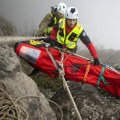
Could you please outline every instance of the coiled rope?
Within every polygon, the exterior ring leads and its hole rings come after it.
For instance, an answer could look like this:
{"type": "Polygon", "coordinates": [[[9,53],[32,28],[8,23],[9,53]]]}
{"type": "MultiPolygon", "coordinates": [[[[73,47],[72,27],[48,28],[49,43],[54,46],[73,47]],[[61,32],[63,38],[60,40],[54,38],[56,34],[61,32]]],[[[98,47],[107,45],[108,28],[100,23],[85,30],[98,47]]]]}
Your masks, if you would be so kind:
{"type": "Polygon", "coordinates": [[[28,112],[25,110],[22,102],[21,99],[26,98],[37,98],[39,101],[40,97],[42,99],[46,99],[50,102],[56,105],[59,109],[61,113],[61,117],[60,120],[63,120],[63,112],[61,108],[58,104],[53,101],[49,99],[38,96],[22,96],[16,99],[11,98],[6,91],[1,88],[0,89],[0,120],[28,120],[29,116],[28,112]]]}

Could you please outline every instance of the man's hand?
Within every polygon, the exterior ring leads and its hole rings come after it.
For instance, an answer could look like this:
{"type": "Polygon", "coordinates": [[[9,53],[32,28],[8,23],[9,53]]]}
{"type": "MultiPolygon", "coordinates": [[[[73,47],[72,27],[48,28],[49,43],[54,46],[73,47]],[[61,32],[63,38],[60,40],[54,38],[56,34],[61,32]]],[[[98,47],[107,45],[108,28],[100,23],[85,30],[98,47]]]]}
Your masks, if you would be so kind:
{"type": "Polygon", "coordinates": [[[47,37],[43,39],[44,42],[49,43],[49,38],[50,40],[49,36],[45,36],[47,37]]]}
{"type": "Polygon", "coordinates": [[[57,41],[55,40],[51,40],[51,38],[49,42],[51,46],[57,46],[57,41]]]}
{"type": "Polygon", "coordinates": [[[94,65],[99,65],[100,63],[98,58],[94,58],[94,65]]]}

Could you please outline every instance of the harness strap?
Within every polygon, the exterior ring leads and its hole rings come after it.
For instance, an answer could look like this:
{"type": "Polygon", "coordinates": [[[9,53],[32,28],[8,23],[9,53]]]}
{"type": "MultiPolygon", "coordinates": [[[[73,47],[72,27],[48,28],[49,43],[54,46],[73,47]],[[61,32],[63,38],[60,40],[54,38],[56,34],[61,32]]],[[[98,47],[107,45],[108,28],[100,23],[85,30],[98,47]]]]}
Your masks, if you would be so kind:
{"type": "Polygon", "coordinates": [[[90,62],[89,60],[86,70],[83,80],[84,81],[86,81],[88,74],[90,70],[90,62]]]}
{"type": "Polygon", "coordinates": [[[106,81],[103,75],[106,67],[106,66],[105,64],[102,68],[102,69],[97,82],[96,85],[99,86],[101,81],[106,85],[108,85],[110,83],[106,81]]]}

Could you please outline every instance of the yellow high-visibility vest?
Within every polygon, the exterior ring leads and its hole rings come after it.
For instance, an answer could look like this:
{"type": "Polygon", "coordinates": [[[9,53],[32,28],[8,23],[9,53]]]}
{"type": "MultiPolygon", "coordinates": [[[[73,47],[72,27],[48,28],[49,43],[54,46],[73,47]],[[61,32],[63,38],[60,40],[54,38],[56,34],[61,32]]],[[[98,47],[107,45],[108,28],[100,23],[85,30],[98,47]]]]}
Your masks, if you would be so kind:
{"type": "Polygon", "coordinates": [[[78,23],[77,23],[70,33],[67,35],[66,36],[65,23],[65,19],[61,19],[59,22],[59,28],[57,34],[57,40],[60,44],[64,45],[68,48],[70,49],[74,49],[76,47],[76,43],[79,38],[80,35],[83,30],[83,27],[78,23]]]}
{"type": "Polygon", "coordinates": [[[45,27],[45,31],[44,31],[46,35],[49,35],[51,33],[52,29],[52,28],[57,22],[57,18],[55,16],[54,17],[52,13],[50,13],[52,17],[53,21],[53,24],[52,22],[50,27],[49,25],[46,29],[45,27]]]}

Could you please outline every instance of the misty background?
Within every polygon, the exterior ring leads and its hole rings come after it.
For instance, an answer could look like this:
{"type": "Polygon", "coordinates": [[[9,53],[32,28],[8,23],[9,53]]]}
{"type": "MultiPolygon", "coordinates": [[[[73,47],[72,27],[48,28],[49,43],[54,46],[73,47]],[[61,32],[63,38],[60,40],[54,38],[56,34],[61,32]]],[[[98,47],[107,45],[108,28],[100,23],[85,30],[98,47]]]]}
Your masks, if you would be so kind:
{"type": "Polygon", "coordinates": [[[24,35],[25,33],[29,35],[30,32],[33,31],[37,30],[39,24],[42,19],[50,10],[51,6],[57,5],[60,2],[65,2],[68,7],[72,6],[77,8],[79,12],[79,17],[78,21],[84,28],[93,43],[98,47],[107,49],[111,49],[120,50],[120,34],[119,36],[120,30],[120,9],[119,4],[120,6],[120,1],[118,0],[63,0],[65,1],[57,0],[0,0],[0,16],[4,16],[7,20],[12,22],[16,27],[18,31],[18,35],[24,35]]]}

